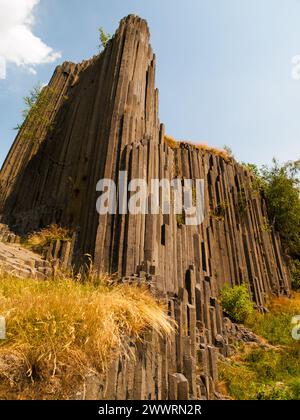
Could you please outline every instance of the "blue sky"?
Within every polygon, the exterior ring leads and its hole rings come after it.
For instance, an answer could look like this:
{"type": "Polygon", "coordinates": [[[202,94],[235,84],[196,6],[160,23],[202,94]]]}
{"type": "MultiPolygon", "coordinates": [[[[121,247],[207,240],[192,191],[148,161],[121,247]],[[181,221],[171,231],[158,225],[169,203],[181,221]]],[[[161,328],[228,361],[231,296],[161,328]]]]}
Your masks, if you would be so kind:
{"type": "MultiPolygon", "coordinates": [[[[230,146],[238,160],[252,162],[259,164],[270,163],[273,156],[283,161],[300,158],[300,81],[292,78],[292,58],[300,53],[300,0],[156,0],[39,0],[31,0],[38,3],[34,9],[35,24],[31,27],[33,34],[56,52],[61,52],[61,58],[53,62],[34,66],[36,74],[27,66],[18,66],[12,62],[8,63],[6,80],[0,80],[0,164],[2,163],[17,133],[11,129],[21,122],[22,98],[38,82],[48,82],[56,65],[65,60],[79,62],[97,53],[98,35],[97,28],[102,25],[107,32],[114,33],[120,19],[130,13],[138,14],[148,20],[151,32],[151,42],[157,56],[157,86],[160,91],[160,119],[165,123],[167,133],[179,139],[207,143],[215,147],[230,146]]],[[[0,21],[6,19],[3,9],[0,21]]]]}

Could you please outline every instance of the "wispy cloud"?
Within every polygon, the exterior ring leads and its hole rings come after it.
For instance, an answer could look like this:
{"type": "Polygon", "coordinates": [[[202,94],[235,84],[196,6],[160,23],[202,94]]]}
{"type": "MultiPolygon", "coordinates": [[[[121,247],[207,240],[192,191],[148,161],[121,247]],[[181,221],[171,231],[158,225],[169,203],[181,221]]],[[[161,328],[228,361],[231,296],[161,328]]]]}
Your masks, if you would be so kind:
{"type": "Polygon", "coordinates": [[[0,57],[7,62],[13,63],[19,66],[23,66],[31,73],[35,73],[35,67],[40,64],[50,63],[58,59],[62,55],[58,52],[55,52],[52,48],[48,46],[38,37],[33,34],[34,17],[35,7],[41,0],[0,0],[0,57]]]}

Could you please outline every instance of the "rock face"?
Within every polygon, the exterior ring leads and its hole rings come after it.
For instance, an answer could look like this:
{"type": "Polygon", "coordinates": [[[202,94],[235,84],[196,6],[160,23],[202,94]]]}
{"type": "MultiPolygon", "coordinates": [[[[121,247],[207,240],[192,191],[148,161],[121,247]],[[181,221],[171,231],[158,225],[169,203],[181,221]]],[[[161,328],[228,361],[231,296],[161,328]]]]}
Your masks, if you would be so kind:
{"type": "Polygon", "coordinates": [[[188,145],[173,149],[164,142],[164,128],[158,120],[158,92],[155,88],[155,58],[149,43],[149,31],[145,21],[135,16],[129,16],[121,21],[119,29],[102,54],[80,64],[65,63],[57,68],[49,84],[48,98],[41,112],[44,118],[27,118],[2,168],[0,178],[0,211],[3,221],[18,235],[56,223],[77,230],[77,237],[73,258],[74,265],[80,265],[85,254],[93,255],[95,268],[100,272],[117,272],[127,281],[143,279],[150,283],[155,291],[168,302],[170,315],[178,322],[178,331],[169,342],[151,333],[146,344],[134,350],[136,361],[116,360],[107,376],[91,380],[91,394],[96,398],[180,399],[217,397],[216,353],[228,354],[228,342],[221,309],[217,299],[218,291],[225,283],[234,284],[246,283],[253,300],[260,309],[264,306],[266,297],[273,294],[289,293],[289,274],[283,258],[279,236],[268,227],[265,203],[255,188],[252,175],[235,162],[188,145]],[[99,216],[96,210],[96,183],[103,178],[114,180],[118,186],[119,170],[128,171],[129,179],[141,178],[149,182],[153,179],[204,179],[205,221],[199,226],[186,226],[175,214],[111,215],[99,216]]]}
{"type": "Polygon", "coordinates": [[[16,244],[7,244],[0,242],[0,271],[8,272],[12,275],[17,277],[26,278],[35,278],[43,280],[48,276],[52,274],[51,266],[48,262],[44,260],[36,254],[16,244]]]}

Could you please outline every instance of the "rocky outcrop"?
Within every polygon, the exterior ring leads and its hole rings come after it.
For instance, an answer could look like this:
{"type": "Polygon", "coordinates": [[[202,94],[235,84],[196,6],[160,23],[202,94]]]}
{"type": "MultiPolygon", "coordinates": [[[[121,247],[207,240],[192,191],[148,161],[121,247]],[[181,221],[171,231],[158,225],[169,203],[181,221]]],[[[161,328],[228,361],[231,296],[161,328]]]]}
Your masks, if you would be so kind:
{"type": "Polygon", "coordinates": [[[49,84],[51,97],[44,130],[38,118],[34,121],[28,116],[2,168],[0,178],[1,191],[0,208],[2,220],[20,235],[54,223],[63,225],[77,232],[73,255],[73,264],[78,267],[82,264],[85,253],[93,256],[94,266],[99,272],[117,273],[126,281],[146,279],[154,291],[167,300],[170,314],[178,323],[178,330],[171,341],[167,341],[150,333],[147,344],[134,350],[136,361],[116,360],[107,376],[91,380],[91,394],[98,398],[139,398],[143,399],[192,398],[217,398],[216,351],[226,355],[228,351],[228,341],[221,308],[218,302],[218,291],[225,283],[234,284],[246,283],[257,308],[263,308],[267,295],[289,293],[289,274],[284,260],[278,235],[269,228],[264,200],[256,190],[253,176],[234,161],[185,144],[173,149],[164,142],[164,126],[158,122],[158,92],[155,88],[155,57],[149,43],[149,31],[145,21],[135,16],[129,16],[121,21],[119,29],[100,55],[78,65],[66,63],[57,68],[49,84]],[[153,179],[204,179],[205,220],[200,226],[188,226],[174,214],[105,215],[100,217],[96,211],[96,183],[103,178],[113,179],[118,184],[119,170],[128,172],[129,179],[140,178],[149,181],[153,179]],[[34,134],[30,137],[26,136],[26,130],[34,134]]]}
{"type": "MultiPolygon", "coordinates": [[[[229,355],[230,349],[228,345],[227,334],[222,321],[222,312],[216,296],[214,286],[208,278],[197,284],[194,270],[191,266],[187,273],[186,286],[180,289],[178,293],[164,295],[168,305],[170,315],[178,323],[178,328],[168,340],[151,332],[146,335],[144,343],[132,346],[132,358],[123,358],[115,360],[107,374],[98,377],[92,376],[87,384],[87,398],[106,399],[178,400],[199,399],[213,399],[220,398],[217,389],[218,376],[217,367],[217,353],[219,352],[225,357],[229,355]]],[[[151,277],[145,277],[135,278],[135,281],[151,281],[151,277]]],[[[123,281],[133,281],[128,278],[123,281]]],[[[162,300],[163,295],[159,295],[162,300]]]]}
{"type": "Polygon", "coordinates": [[[44,244],[37,250],[27,244],[27,238],[22,238],[12,232],[7,225],[0,224],[0,263],[2,260],[1,268],[9,272],[13,275],[20,277],[36,277],[46,279],[56,274],[59,269],[62,275],[65,272],[70,272],[72,268],[72,261],[74,248],[77,235],[73,235],[73,238],[63,240],[59,239],[55,239],[49,243],[44,244]]]}
{"type": "Polygon", "coordinates": [[[0,271],[6,272],[13,276],[23,278],[35,278],[43,280],[47,278],[52,275],[53,271],[51,266],[49,262],[43,259],[36,254],[24,248],[17,244],[6,244],[0,241],[0,271]]]}

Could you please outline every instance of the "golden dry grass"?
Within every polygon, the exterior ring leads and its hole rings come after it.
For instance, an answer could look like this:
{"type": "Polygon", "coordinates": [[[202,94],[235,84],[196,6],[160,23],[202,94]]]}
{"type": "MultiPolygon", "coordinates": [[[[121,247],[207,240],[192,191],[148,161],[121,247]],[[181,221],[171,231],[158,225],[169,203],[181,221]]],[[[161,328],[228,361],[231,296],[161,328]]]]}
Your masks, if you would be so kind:
{"type": "Polygon", "coordinates": [[[55,398],[64,398],[65,388],[73,387],[75,382],[82,379],[90,372],[105,372],[113,358],[122,355],[132,357],[128,343],[143,340],[144,333],[149,329],[154,330],[160,335],[167,336],[173,332],[175,326],[168,317],[164,304],[157,302],[145,286],[120,284],[111,283],[105,275],[97,285],[90,281],[83,284],[70,279],[62,279],[58,278],[53,281],[21,280],[5,274],[0,274],[0,314],[6,318],[7,326],[7,340],[0,341],[0,398],[36,398],[36,388],[43,394],[47,386],[51,388],[55,398]],[[58,389],[53,392],[53,382],[59,383],[58,389]]]}
{"type": "Polygon", "coordinates": [[[223,159],[227,162],[230,162],[232,159],[228,152],[226,150],[214,148],[209,146],[206,144],[195,144],[191,142],[187,141],[177,141],[174,137],[166,135],[165,136],[164,141],[170,148],[174,149],[178,149],[183,145],[188,145],[192,147],[196,150],[198,150],[216,155],[223,159]]]}
{"type": "Polygon", "coordinates": [[[269,302],[268,307],[271,311],[271,312],[276,313],[282,312],[296,314],[300,314],[300,293],[293,293],[291,298],[285,297],[274,298],[269,302]]]}
{"type": "Polygon", "coordinates": [[[179,149],[181,143],[175,139],[175,138],[171,136],[165,135],[164,140],[164,141],[170,148],[175,149],[179,149]]]}
{"type": "Polygon", "coordinates": [[[69,230],[63,227],[54,224],[37,232],[34,232],[27,237],[23,242],[23,245],[27,248],[32,250],[36,252],[40,252],[46,247],[58,240],[65,241],[71,240],[72,234],[69,230]]]}

